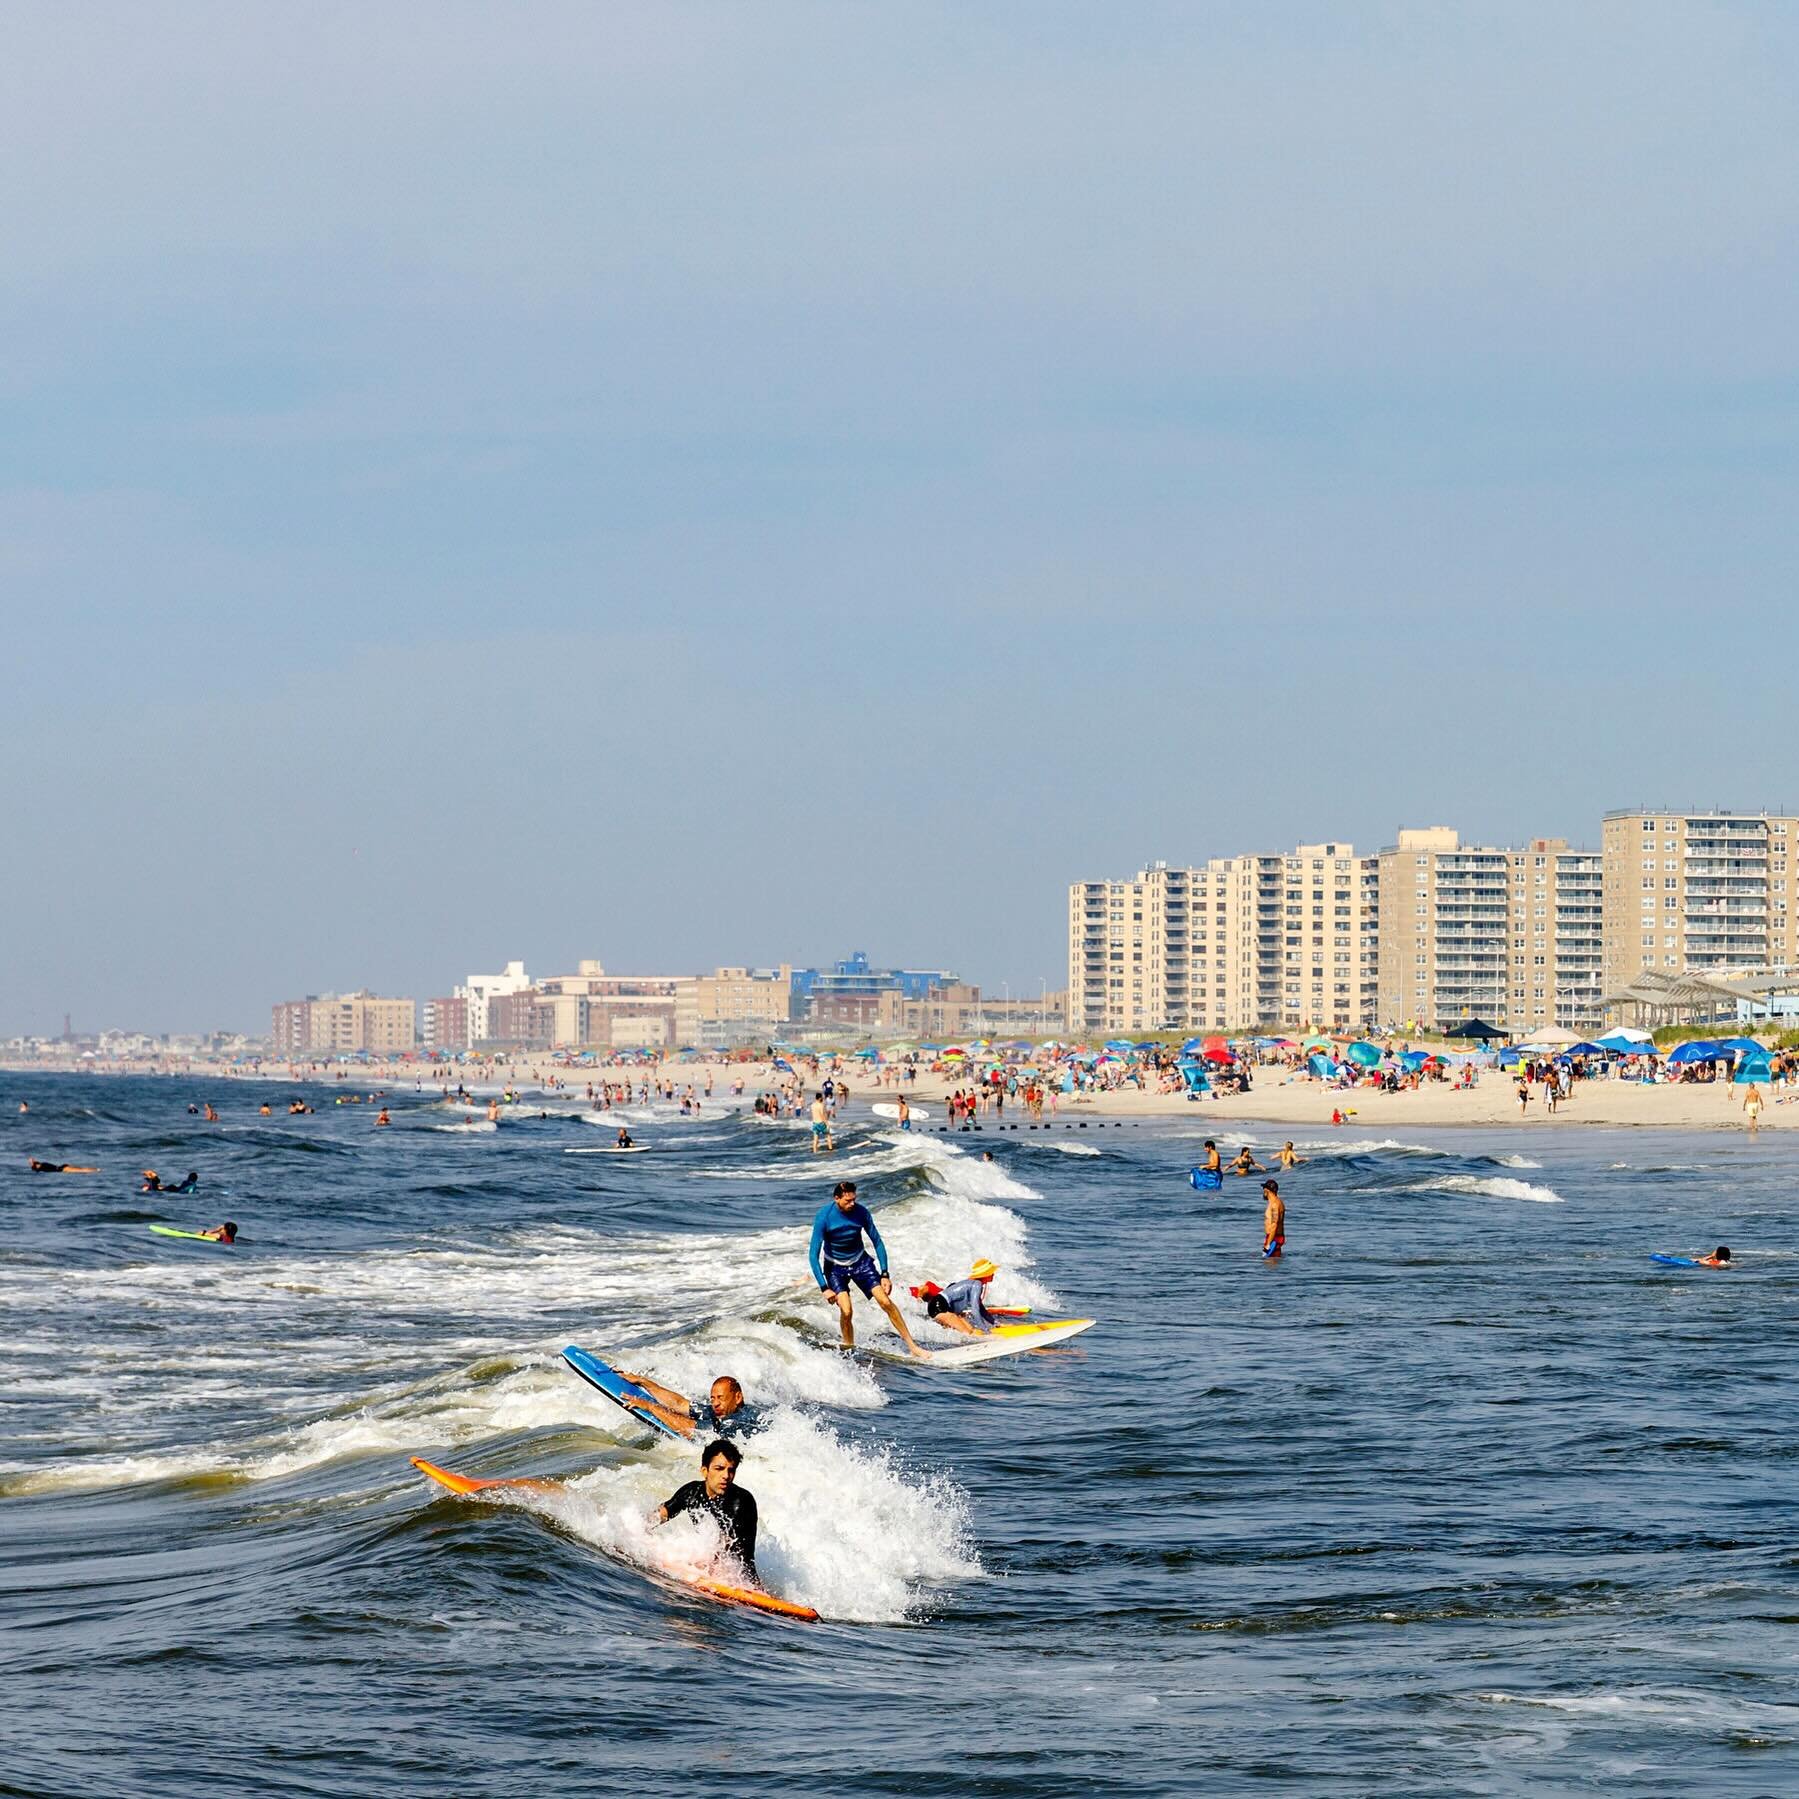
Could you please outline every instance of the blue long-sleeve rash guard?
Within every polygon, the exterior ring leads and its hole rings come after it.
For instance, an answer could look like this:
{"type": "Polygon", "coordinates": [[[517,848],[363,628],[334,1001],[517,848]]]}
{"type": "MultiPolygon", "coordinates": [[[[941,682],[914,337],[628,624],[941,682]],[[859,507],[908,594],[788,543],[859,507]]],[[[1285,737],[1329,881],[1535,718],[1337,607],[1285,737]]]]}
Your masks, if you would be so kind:
{"type": "Polygon", "coordinates": [[[822,1259],[846,1266],[855,1262],[863,1252],[863,1238],[865,1234],[880,1273],[885,1276],[888,1271],[886,1249],[872,1216],[866,1207],[858,1203],[846,1214],[833,1198],[822,1207],[815,1218],[809,1249],[809,1261],[815,1281],[821,1288],[826,1285],[822,1259]]]}

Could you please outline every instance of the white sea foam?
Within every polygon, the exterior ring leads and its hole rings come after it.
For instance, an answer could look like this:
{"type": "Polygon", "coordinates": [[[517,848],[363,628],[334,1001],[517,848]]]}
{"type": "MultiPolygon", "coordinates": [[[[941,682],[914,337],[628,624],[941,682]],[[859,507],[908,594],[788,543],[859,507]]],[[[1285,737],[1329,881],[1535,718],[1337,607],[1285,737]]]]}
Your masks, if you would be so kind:
{"type": "Polygon", "coordinates": [[[498,1129],[497,1123],[491,1120],[481,1119],[455,1123],[432,1125],[425,1128],[442,1133],[491,1133],[498,1129]]]}
{"type": "MultiPolygon", "coordinates": [[[[739,1479],[757,1498],[760,1528],[757,1561],[766,1588],[834,1619],[895,1623],[918,1604],[918,1585],[976,1576],[982,1571],[971,1547],[967,1499],[947,1477],[903,1470],[889,1454],[847,1443],[819,1421],[785,1412],[748,1440],[739,1479]]],[[[697,1471],[690,1446],[666,1443],[649,1456],[624,1465],[604,1465],[552,1490],[502,1489],[482,1497],[492,1503],[518,1505],[552,1518],[571,1534],[614,1556],[676,1581],[703,1574],[731,1580],[737,1571],[721,1558],[719,1538],[711,1522],[687,1517],[657,1528],[650,1523],[656,1508],[697,1471]]]]}
{"type": "Polygon", "coordinates": [[[1438,1192],[1545,1203],[1564,1203],[1562,1197],[1551,1188],[1509,1178],[1452,1174],[1410,1184],[1401,1190],[1411,1192],[1438,1192]]]}

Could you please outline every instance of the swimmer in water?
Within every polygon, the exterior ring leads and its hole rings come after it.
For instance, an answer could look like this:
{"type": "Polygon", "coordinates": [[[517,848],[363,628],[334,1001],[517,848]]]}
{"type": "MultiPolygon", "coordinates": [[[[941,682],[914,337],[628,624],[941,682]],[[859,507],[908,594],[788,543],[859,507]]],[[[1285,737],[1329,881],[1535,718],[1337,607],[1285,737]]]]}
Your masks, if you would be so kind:
{"type": "Polygon", "coordinates": [[[1288,1140],[1277,1154],[1276,1163],[1284,1170],[1289,1170],[1303,1164],[1306,1159],[1298,1155],[1291,1140],[1288,1140]]]}
{"type": "Polygon", "coordinates": [[[32,1159],[29,1162],[29,1170],[34,1173],[50,1173],[91,1174],[100,1172],[97,1166],[58,1164],[32,1159]]]}
{"type": "Polygon", "coordinates": [[[1240,1176],[1246,1176],[1252,1172],[1267,1172],[1255,1159],[1250,1149],[1246,1145],[1232,1161],[1231,1172],[1240,1176]]]}
{"type": "Polygon", "coordinates": [[[1279,1195],[1277,1182],[1273,1178],[1262,1183],[1265,1201],[1263,1259],[1278,1259],[1284,1251],[1285,1206],[1279,1195]]]}
{"type": "Polygon", "coordinates": [[[375,1121],[376,1126],[387,1126],[391,1124],[391,1119],[387,1108],[383,1105],[375,1121]]]}
{"type": "Polygon", "coordinates": [[[202,1237],[227,1245],[235,1243],[238,1229],[235,1222],[228,1221],[216,1227],[197,1234],[202,1237]]]}
{"type": "Polygon", "coordinates": [[[1719,1245],[1710,1256],[1696,1258],[1697,1265],[1716,1268],[1727,1268],[1732,1265],[1731,1252],[1727,1245],[1719,1245]]]}
{"type": "Polygon", "coordinates": [[[621,1150],[635,1148],[634,1140],[625,1127],[621,1126],[618,1131],[614,1148],[621,1150]]]}

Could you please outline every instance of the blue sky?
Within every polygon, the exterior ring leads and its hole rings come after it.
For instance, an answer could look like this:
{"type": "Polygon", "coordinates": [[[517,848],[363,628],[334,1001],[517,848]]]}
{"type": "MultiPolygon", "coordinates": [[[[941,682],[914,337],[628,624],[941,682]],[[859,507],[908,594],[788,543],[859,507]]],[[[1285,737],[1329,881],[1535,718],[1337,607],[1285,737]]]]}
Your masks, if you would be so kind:
{"type": "Polygon", "coordinates": [[[1799,243],[1799,15],[1777,6],[841,5],[196,5],[15,5],[0,85],[8,278],[0,292],[0,605],[10,656],[0,1027],[258,1025],[275,997],[361,983],[424,996],[511,955],[657,971],[869,951],[1022,990],[1060,983],[1067,880],[1330,835],[1375,847],[1401,823],[1450,822],[1487,841],[1551,832],[1590,842],[1608,805],[1790,803],[1799,243]]]}

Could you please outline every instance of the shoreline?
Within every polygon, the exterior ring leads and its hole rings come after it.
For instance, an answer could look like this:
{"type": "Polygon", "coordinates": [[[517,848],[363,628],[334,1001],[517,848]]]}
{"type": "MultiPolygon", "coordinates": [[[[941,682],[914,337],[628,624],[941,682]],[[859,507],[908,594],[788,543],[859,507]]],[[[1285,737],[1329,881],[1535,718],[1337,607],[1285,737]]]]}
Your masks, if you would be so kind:
{"type": "MultiPolygon", "coordinates": [[[[1731,1131],[1748,1136],[1741,1102],[1747,1089],[1729,1082],[1649,1084],[1618,1080],[1580,1081],[1555,1115],[1548,1114],[1538,1089],[1521,1117],[1512,1081],[1494,1073],[1470,1090],[1434,1084],[1396,1093],[1326,1087],[1267,1068],[1248,1094],[1189,1098],[1127,1087],[1073,1097],[1059,1095],[1053,1112],[1046,1100],[1041,1120],[1030,1119],[1021,1101],[1009,1101],[1003,1114],[980,1113],[982,1128],[1075,1125],[1084,1120],[1180,1119],[1229,1131],[1254,1123],[1323,1129],[1567,1128],[1590,1127],[1731,1131]],[[1333,1108],[1348,1113],[1344,1127],[1331,1126],[1333,1108]]],[[[192,1082],[197,1097],[216,1084],[306,1085],[361,1092],[384,1089],[396,1097],[440,1090],[480,1074],[470,1091],[497,1093],[508,1086],[557,1087],[580,1096],[590,1083],[642,1077],[643,1067],[571,1069],[545,1061],[520,1060],[493,1071],[426,1069],[415,1063],[373,1063],[312,1072],[191,1063],[163,1066],[101,1064],[67,1067],[0,1061],[0,1075],[125,1076],[192,1082]]],[[[668,1063],[658,1070],[677,1085],[702,1087],[710,1072],[716,1100],[742,1078],[746,1096],[777,1089],[789,1076],[763,1062],[668,1063]]],[[[891,1100],[902,1090],[910,1101],[937,1108],[962,1080],[922,1069],[916,1082],[900,1087],[876,1085],[853,1063],[843,1074],[851,1103],[891,1100]]],[[[1799,1091],[1764,1088],[1761,1133],[1799,1129],[1799,1091]]],[[[941,1111],[929,1121],[933,1132],[944,1122],[941,1111]]]]}

